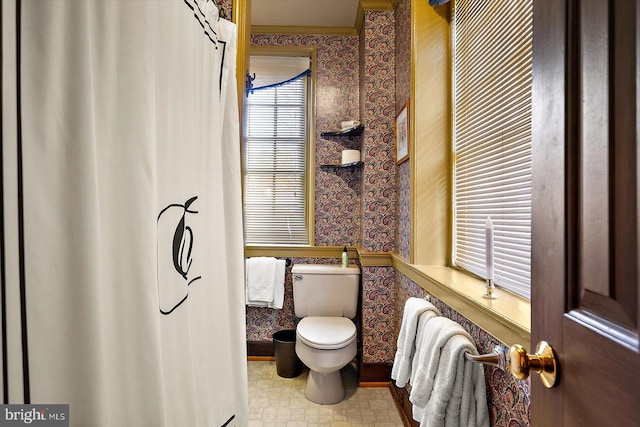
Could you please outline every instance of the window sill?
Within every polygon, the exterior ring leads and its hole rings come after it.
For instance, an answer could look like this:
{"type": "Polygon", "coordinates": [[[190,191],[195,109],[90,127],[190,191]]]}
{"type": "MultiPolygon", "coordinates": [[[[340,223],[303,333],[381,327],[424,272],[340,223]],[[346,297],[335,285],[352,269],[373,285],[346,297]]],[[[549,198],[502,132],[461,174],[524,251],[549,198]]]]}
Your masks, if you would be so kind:
{"type": "Polygon", "coordinates": [[[519,344],[531,349],[530,341],[531,307],[530,302],[516,295],[500,289],[495,290],[499,299],[490,300],[481,297],[485,290],[485,282],[453,268],[438,266],[414,265],[407,262],[395,254],[391,254],[392,263],[395,268],[425,290],[451,307],[508,346],[519,344]]]}

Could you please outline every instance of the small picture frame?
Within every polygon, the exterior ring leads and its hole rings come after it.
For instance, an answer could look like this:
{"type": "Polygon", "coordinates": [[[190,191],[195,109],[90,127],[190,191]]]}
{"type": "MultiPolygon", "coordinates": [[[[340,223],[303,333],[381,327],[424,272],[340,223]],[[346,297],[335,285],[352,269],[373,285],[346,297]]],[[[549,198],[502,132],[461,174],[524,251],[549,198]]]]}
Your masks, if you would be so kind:
{"type": "Polygon", "coordinates": [[[400,164],[409,158],[409,134],[410,130],[409,123],[409,99],[407,99],[405,105],[396,116],[395,123],[396,160],[396,164],[400,164]]]}

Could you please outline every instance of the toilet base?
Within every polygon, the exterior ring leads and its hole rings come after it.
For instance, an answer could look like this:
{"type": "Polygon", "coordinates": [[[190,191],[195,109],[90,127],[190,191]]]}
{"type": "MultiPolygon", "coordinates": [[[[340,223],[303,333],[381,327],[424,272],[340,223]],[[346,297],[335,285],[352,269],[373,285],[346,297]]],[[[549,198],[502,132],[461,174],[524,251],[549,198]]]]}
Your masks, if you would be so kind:
{"type": "Polygon", "coordinates": [[[326,405],[338,403],[344,399],[345,395],[345,390],[341,375],[340,370],[327,374],[323,374],[310,370],[309,373],[306,384],[305,395],[307,399],[315,403],[326,405]]]}

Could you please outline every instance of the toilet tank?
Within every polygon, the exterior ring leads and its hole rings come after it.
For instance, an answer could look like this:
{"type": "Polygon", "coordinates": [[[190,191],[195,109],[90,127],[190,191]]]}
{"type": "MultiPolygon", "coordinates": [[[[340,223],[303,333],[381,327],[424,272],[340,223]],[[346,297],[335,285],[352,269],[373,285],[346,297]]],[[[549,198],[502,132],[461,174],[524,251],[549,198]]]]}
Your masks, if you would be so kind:
{"type": "Polygon", "coordinates": [[[354,318],[356,314],[358,301],[360,276],[360,269],[356,266],[343,267],[335,264],[296,264],[292,267],[293,285],[293,294],[295,315],[300,318],[308,316],[330,316],[354,318]]]}

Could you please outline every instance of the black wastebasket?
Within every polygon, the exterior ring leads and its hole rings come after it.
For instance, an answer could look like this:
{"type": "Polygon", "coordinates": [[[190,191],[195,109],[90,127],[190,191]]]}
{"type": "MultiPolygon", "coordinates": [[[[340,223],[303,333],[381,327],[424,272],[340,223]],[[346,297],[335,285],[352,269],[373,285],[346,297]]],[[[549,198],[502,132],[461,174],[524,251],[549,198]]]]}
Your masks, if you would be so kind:
{"type": "Polygon", "coordinates": [[[301,364],[295,352],[296,333],[295,330],[281,330],[273,334],[273,339],[274,351],[276,362],[277,374],[282,377],[289,378],[297,377],[301,372],[301,364]]]}

